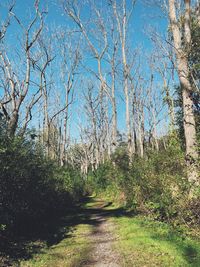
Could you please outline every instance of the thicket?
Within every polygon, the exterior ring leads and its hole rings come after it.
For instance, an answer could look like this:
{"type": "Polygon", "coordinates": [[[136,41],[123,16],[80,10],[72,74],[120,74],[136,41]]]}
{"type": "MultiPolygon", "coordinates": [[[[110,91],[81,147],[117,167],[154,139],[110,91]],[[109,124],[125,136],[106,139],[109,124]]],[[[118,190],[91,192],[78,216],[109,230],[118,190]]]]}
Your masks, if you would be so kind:
{"type": "Polygon", "coordinates": [[[180,225],[184,224],[188,226],[194,225],[199,223],[200,213],[200,186],[194,193],[194,197],[191,198],[190,193],[191,185],[187,180],[185,167],[184,154],[179,143],[176,138],[172,137],[167,149],[162,148],[160,151],[151,151],[147,152],[145,158],[140,158],[135,156],[131,164],[129,164],[128,157],[125,147],[119,147],[113,155],[111,160],[104,163],[92,174],[91,172],[88,178],[88,182],[96,194],[101,194],[135,211],[149,216],[155,219],[172,223],[174,225],[180,225]]]}
{"type": "Polygon", "coordinates": [[[84,187],[84,182],[79,173],[70,166],[63,168],[58,167],[56,163],[45,157],[42,149],[37,142],[30,137],[22,138],[18,137],[10,138],[1,130],[0,139],[0,224],[0,234],[7,232],[15,231],[25,233],[26,229],[33,231],[33,228],[36,228],[49,219],[62,214],[63,210],[65,212],[72,207],[75,202],[83,195],[84,187]]]}

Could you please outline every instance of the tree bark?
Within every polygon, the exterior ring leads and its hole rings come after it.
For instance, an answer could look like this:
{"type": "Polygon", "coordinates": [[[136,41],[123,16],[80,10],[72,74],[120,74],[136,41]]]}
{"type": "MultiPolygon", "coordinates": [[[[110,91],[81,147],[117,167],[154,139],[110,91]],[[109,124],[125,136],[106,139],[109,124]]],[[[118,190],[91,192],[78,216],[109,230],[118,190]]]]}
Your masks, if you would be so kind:
{"type": "Polygon", "coordinates": [[[114,15],[115,15],[118,27],[118,30],[120,38],[122,55],[123,72],[124,84],[124,90],[125,100],[126,112],[125,110],[126,118],[127,138],[128,147],[128,151],[130,160],[132,159],[133,152],[132,145],[132,138],[130,121],[129,98],[128,79],[129,71],[127,63],[126,48],[126,43],[127,23],[127,17],[126,4],[126,0],[123,0],[122,7],[122,21],[120,21],[120,17],[117,10],[117,5],[115,0],[113,3],[113,7],[114,15]]]}
{"type": "Polygon", "coordinates": [[[183,123],[184,127],[185,142],[186,150],[186,159],[188,175],[188,180],[193,183],[199,184],[199,180],[196,166],[196,162],[198,158],[197,147],[196,149],[197,142],[196,135],[195,120],[193,108],[194,105],[192,95],[193,90],[191,82],[189,77],[190,75],[188,63],[188,54],[190,47],[191,40],[190,19],[190,0],[185,0],[185,5],[184,28],[184,39],[185,47],[183,47],[181,36],[181,31],[177,17],[176,13],[175,0],[169,0],[169,12],[170,24],[173,36],[174,45],[177,62],[178,74],[182,91],[183,109],[184,119],[183,123]]]}

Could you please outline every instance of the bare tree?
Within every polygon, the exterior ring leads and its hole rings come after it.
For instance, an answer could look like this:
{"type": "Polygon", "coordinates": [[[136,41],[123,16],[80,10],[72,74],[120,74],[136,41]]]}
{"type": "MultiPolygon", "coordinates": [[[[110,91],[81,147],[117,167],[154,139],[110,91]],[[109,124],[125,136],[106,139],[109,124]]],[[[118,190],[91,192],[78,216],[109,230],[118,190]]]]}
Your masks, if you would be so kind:
{"type": "Polygon", "coordinates": [[[2,23],[0,31],[0,43],[3,40],[7,31],[8,26],[9,27],[12,15],[13,9],[15,5],[14,1],[13,3],[10,4],[8,8],[8,14],[6,20],[2,23]]]}
{"type": "Polygon", "coordinates": [[[115,23],[112,19],[111,27],[110,36],[111,34],[111,39],[112,41],[107,53],[108,61],[110,65],[111,82],[111,86],[109,88],[110,96],[112,107],[112,125],[111,150],[112,154],[114,152],[117,145],[117,113],[116,94],[116,90],[117,64],[117,56],[119,45],[118,36],[116,36],[116,33],[114,23],[115,23]]]}
{"type": "MultiPolygon", "coordinates": [[[[8,132],[10,136],[14,136],[16,132],[18,125],[19,119],[19,115],[22,105],[25,101],[28,94],[31,81],[31,71],[34,67],[35,59],[34,59],[32,51],[42,31],[44,24],[43,20],[44,12],[40,12],[39,7],[39,1],[35,1],[35,15],[26,29],[19,19],[12,10],[10,12],[22,29],[25,38],[23,47],[25,62],[24,61],[25,67],[24,77],[20,80],[20,77],[18,69],[11,62],[5,50],[0,52],[1,65],[3,70],[4,80],[5,81],[4,85],[4,98],[1,102],[1,106],[4,114],[7,120],[8,132]],[[39,20],[39,25],[37,24],[39,20]]],[[[36,104],[41,96],[39,89],[33,95],[27,107],[27,110],[25,118],[25,123],[24,127],[26,128],[28,122],[31,118],[31,111],[32,107],[36,104]]]]}
{"type": "Polygon", "coordinates": [[[132,150],[132,135],[131,130],[130,111],[130,107],[129,92],[128,83],[130,71],[130,69],[127,62],[127,33],[129,20],[131,16],[135,2],[136,1],[132,1],[131,6],[130,12],[127,11],[126,0],[122,0],[122,6],[118,4],[116,0],[112,0],[114,1],[110,1],[112,5],[114,15],[116,19],[117,25],[121,46],[122,57],[123,69],[124,95],[125,93],[126,114],[126,124],[127,132],[128,146],[128,150],[130,158],[132,158],[133,151],[132,150]]]}
{"type": "Polygon", "coordinates": [[[90,69],[86,68],[88,70],[97,78],[99,85],[99,103],[101,110],[99,113],[101,123],[99,124],[102,128],[102,138],[99,139],[101,143],[100,142],[98,149],[97,158],[98,166],[100,158],[104,158],[104,153],[107,149],[108,155],[110,150],[111,145],[110,144],[111,140],[109,135],[110,135],[108,130],[109,126],[109,122],[108,109],[109,101],[107,101],[107,96],[111,101],[115,119],[115,125],[116,123],[116,107],[110,92],[109,87],[104,75],[102,66],[102,62],[105,57],[106,53],[108,50],[108,32],[106,28],[106,25],[99,9],[94,5],[92,1],[89,2],[95,18],[93,22],[96,31],[94,37],[89,31],[89,30],[83,22],[81,18],[80,9],[73,1],[66,1],[64,4],[64,9],[68,15],[78,27],[84,37],[84,38],[89,49],[97,63],[97,72],[90,69]],[[103,143],[103,135],[107,140],[103,143]],[[103,128],[103,121],[106,123],[105,128],[103,128]],[[99,156],[98,153],[99,153],[103,156],[99,156]]]}
{"type": "Polygon", "coordinates": [[[62,86],[64,87],[65,91],[65,107],[64,114],[63,137],[63,141],[61,145],[61,153],[60,158],[61,166],[63,166],[67,160],[66,155],[67,136],[68,126],[69,108],[73,101],[74,87],[76,84],[76,77],[78,73],[78,67],[80,64],[81,59],[80,46],[80,38],[76,39],[72,38],[72,34],[70,31],[69,33],[62,30],[61,30],[56,33],[56,40],[58,41],[60,53],[61,61],[61,76],[62,86]],[[76,45],[73,44],[76,43],[76,45]]]}
{"type": "Polygon", "coordinates": [[[189,181],[195,183],[199,183],[198,179],[199,180],[195,163],[196,163],[198,156],[196,145],[197,145],[195,122],[193,107],[194,106],[192,94],[194,89],[190,80],[190,73],[188,59],[188,54],[190,50],[191,38],[191,31],[190,27],[191,21],[191,5],[190,0],[184,0],[184,11],[179,11],[175,0],[169,0],[169,13],[170,25],[173,37],[173,42],[174,50],[176,55],[177,65],[178,74],[182,91],[183,106],[184,120],[184,128],[186,148],[186,159],[188,170],[188,177],[189,181]],[[178,17],[178,14],[183,17],[178,17]]]}
{"type": "Polygon", "coordinates": [[[92,164],[93,164],[95,169],[97,169],[101,161],[101,141],[99,129],[99,126],[101,126],[101,120],[98,114],[99,105],[100,105],[99,101],[99,96],[94,94],[95,93],[94,88],[94,84],[90,82],[88,85],[87,93],[84,93],[85,99],[86,101],[85,106],[86,114],[89,124],[90,125],[91,125],[89,133],[90,133],[90,141],[92,146],[92,150],[94,155],[92,158],[93,160],[92,164]]]}
{"type": "Polygon", "coordinates": [[[132,117],[131,115],[132,121],[132,125],[133,141],[133,145],[132,143],[134,153],[137,152],[140,157],[144,157],[144,130],[145,132],[144,125],[144,101],[145,103],[144,97],[146,97],[144,88],[143,79],[138,72],[137,82],[134,85],[132,99],[132,117]]]}

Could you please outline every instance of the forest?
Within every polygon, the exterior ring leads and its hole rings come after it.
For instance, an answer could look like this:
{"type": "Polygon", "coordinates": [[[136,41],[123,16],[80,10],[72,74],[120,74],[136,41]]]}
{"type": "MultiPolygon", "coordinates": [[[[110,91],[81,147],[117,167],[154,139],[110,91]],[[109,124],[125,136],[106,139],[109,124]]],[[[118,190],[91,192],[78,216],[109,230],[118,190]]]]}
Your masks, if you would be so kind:
{"type": "Polygon", "coordinates": [[[1,0],[0,5],[0,267],[12,266],[27,267],[101,267],[162,266],[177,267],[200,267],[200,62],[200,0],[14,0],[1,0]]]}

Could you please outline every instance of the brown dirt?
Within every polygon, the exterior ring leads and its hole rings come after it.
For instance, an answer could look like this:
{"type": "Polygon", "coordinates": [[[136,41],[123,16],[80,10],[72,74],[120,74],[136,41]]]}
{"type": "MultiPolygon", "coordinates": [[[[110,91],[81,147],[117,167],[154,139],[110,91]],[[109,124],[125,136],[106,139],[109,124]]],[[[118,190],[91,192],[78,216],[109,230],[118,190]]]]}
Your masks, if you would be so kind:
{"type": "Polygon", "coordinates": [[[92,233],[89,237],[91,241],[93,244],[93,248],[89,256],[89,260],[82,265],[84,267],[118,267],[122,266],[120,263],[120,256],[117,252],[113,250],[113,244],[116,240],[112,232],[114,226],[112,222],[111,222],[102,215],[96,214],[97,215],[93,215],[93,219],[98,220],[99,224],[95,226],[94,230],[92,233]]]}

